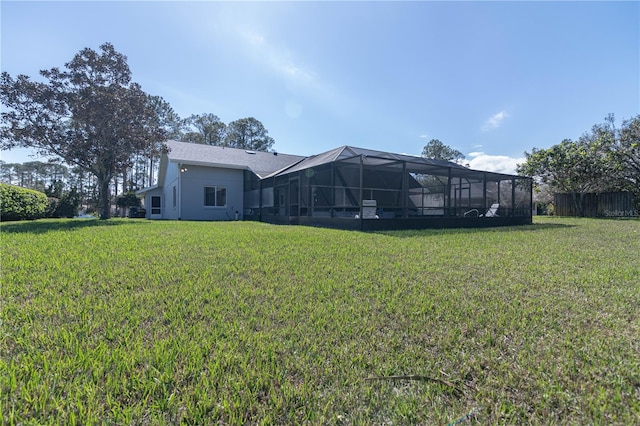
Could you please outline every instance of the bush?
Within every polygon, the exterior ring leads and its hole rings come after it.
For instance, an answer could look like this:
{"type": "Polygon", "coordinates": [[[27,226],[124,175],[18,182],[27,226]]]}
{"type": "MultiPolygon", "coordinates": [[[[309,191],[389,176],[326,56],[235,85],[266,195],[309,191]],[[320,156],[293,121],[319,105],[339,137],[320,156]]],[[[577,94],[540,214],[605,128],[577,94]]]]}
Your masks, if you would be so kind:
{"type": "Polygon", "coordinates": [[[141,207],[141,201],[138,197],[134,191],[129,191],[122,194],[117,197],[117,203],[116,203],[118,207],[141,207]]]}
{"type": "Polygon", "coordinates": [[[48,199],[49,204],[45,214],[46,217],[51,218],[71,218],[77,216],[81,201],[80,196],[75,187],[74,187],[69,191],[63,193],[60,198],[50,197],[48,199]]]}
{"type": "Polygon", "coordinates": [[[43,217],[49,204],[49,200],[45,194],[38,191],[23,188],[6,184],[0,184],[0,220],[4,221],[25,220],[31,220],[43,217]]]}
{"type": "Polygon", "coordinates": [[[81,202],[80,195],[75,187],[68,191],[69,192],[64,193],[60,201],[56,212],[59,217],[64,217],[71,218],[77,215],[81,202]]]}
{"type": "Polygon", "coordinates": [[[48,205],[44,216],[48,218],[55,218],[60,216],[57,216],[57,211],[60,203],[60,199],[58,198],[49,196],[48,199],[48,205]]]}

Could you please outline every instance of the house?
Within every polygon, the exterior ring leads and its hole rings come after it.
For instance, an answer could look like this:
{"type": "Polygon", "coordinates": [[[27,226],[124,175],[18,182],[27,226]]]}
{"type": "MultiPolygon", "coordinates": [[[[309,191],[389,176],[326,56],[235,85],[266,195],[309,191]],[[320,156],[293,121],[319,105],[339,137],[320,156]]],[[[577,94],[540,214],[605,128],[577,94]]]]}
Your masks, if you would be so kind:
{"type": "Polygon", "coordinates": [[[309,157],[263,152],[257,152],[221,147],[168,141],[169,152],[161,158],[157,185],[137,192],[144,198],[148,219],[222,220],[257,220],[272,223],[309,225],[361,230],[442,227],[471,227],[530,224],[532,219],[532,181],[527,177],[475,170],[451,162],[346,146],[309,157]]]}
{"type": "Polygon", "coordinates": [[[300,156],[280,154],[273,152],[261,152],[191,143],[167,141],[169,151],[161,157],[156,185],[141,190],[136,193],[143,197],[148,219],[201,220],[228,220],[241,219],[244,208],[244,189],[245,173],[249,173],[259,179],[292,165],[304,159],[300,156]]]}

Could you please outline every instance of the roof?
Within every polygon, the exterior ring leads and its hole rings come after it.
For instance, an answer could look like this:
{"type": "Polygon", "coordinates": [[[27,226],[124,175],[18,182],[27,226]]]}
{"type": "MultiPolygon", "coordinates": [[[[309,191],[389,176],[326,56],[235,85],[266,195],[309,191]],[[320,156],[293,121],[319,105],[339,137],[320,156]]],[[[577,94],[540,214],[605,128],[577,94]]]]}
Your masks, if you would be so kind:
{"type": "Polygon", "coordinates": [[[158,189],[158,184],[155,184],[155,185],[148,187],[143,188],[136,191],[136,195],[140,196],[146,194],[146,193],[156,189],[158,189]]]}
{"type": "Polygon", "coordinates": [[[304,159],[306,157],[273,152],[253,151],[233,148],[175,141],[171,140],[166,142],[168,148],[167,159],[172,162],[188,165],[216,166],[225,168],[248,169],[252,171],[261,178],[291,166],[304,159]]]}
{"type": "Polygon", "coordinates": [[[438,160],[404,154],[397,154],[381,151],[359,148],[351,146],[344,146],[313,156],[308,157],[283,171],[275,174],[286,174],[315,167],[336,161],[348,161],[362,158],[364,163],[368,165],[381,165],[405,161],[421,165],[440,167],[449,167],[459,169],[466,169],[465,167],[453,162],[442,160],[438,160]]]}
{"type": "Polygon", "coordinates": [[[382,166],[405,161],[410,167],[412,171],[426,173],[440,171],[444,169],[455,170],[455,175],[460,177],[469,176],[477,177],[481,173],[485,179],[498,180],[514,177],[503,173],[487,172],[471,169],[450,161],[432,159],[404,154],[398,154],[349,146],[342,146],[323,153],[308,157],[270,152],[254,151],[225,147],[175,141],[171,140],[166,142],[169,151],[160,162],[160,166],[158,184],[153,187],[140,190],[143,192],[163,186],[164,173],[168,161],[186,165],[194,165],[250,170],[262,179],[279,175],[283,175],[315,167],[337,161],[350,162],[362,162],[367,165],[382,166]]]}

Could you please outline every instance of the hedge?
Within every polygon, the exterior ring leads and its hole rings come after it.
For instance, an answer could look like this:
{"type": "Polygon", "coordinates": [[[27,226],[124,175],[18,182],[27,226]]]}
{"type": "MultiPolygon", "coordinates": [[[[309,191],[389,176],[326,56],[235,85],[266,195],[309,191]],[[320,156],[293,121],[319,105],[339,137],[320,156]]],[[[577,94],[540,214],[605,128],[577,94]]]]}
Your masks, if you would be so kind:
{"type": "Polygon", "coordinates": [[[6,184],[0,184],[0,220],[4,221],[27,220],[37,219],[44,216],[49,203],[47,196],[41,192],[6,184]]]}

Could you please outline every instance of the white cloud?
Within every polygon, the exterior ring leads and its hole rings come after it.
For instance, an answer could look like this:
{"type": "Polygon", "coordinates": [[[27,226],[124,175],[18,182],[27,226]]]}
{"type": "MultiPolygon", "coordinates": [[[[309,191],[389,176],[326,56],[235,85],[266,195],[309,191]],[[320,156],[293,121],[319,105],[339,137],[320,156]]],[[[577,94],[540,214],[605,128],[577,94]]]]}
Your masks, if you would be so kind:
{"type": "Polygon", "coordinates": [[[503,121],[509,116],[506,111],[500,111],[489,118],[485,123],[482,128],[483,131],[486,131],[497,128],[501,126],[503,121]]]}
{"type": "Polygon", "coordinates": [[[285,47],[279,46],[269,42],[263,35],[253,30],[238,29],[238,32],[243,40],[246,42],[246,46],[251,49],[250,54],[253,58],[266,65],[274,71],[287,79],[290,83],[303,84],[314,84],[316,79],[314,73],[310,70],[297,63],[292,57],[293,56],[285,47]]]}
{"type": "Polygon", "coordinates": [[[250,30],[240,30],[240,33],[245,40],[250,44],[255,46],[259,46],[264,45],[265,41],[264,36],[254,31],[250,30]]]}
{"type": "Polygon", "coordinates": [[[469,167],[473,169],[509,174],[515,174],[517,165],[524,162],[526,158],[515,158],[507,156],[497,155],[489,155],[483,152],[473,152],[468,154],[468,156],[473,158],[469,161],[469,167]]]}
{"type": "Polygon", "coordinates": [[[323,79],[315,70],[300,61],[292,51],[285,45],[272,42],[265,36],[254,30],[245,30],[241,28],[235,28],[243,43],[243,47],[248,57],[257,64],[259,68],[268,70],[278,76],[284,83],[287,90],[293,95],[299,98],[309,98],[335,113],[339,115],[347,115],[356,109],[354,101],[346,96],[337,88],[323,79]]]}

